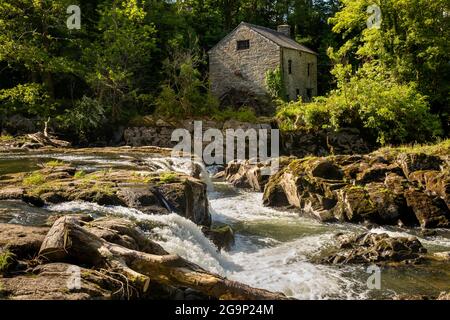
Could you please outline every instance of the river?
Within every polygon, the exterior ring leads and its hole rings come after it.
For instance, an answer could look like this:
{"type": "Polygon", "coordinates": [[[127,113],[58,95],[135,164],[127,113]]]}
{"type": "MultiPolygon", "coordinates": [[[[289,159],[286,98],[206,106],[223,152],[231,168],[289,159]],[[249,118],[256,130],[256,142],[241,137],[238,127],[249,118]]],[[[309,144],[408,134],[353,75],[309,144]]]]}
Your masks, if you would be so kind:
{"type": "MultiPolygon", "coordinates": [[[[275,210],[262,206],[262,194],[237,189],[225,182],[209,180],[206,170],[202,178],[211,185],[208,194],[213,225],[229,224],[235,232],[236,240],[231,251],[219,253],[211,242],[206,238],[195,224],[175,214],[160,216],[151,216],[134,209],[114,206],[107,207],[85,202],[71,202],[39,208],[33,207],[17,201],[0,201],[0,222],[17,223],[31,225],[42,225],[49,215],[57,213],[84,212],[100,216],[107,214],[142,220],[160,221],[166,226],[153,229],[151,234],[169,253],[175,253],[211,271],[253,286],[281,292],[298,299],[386,299],[398,294],[416,294],[435,295],[442,291],[450,290],[450,265],[423,265],[381,269],[381,289],[368,289],[367,280],[371,275],[364,266],[332,266],[313,264],[310,258],[334,243],[333,235],[339,232],[367,232],[366,228],[359,225],[340,223],[327,224],[305,217],[300,217],[297,212],[275,210]]],[[[107,168],[133,168],[133,158],[126,155],[43,153],[12,153],[0,155],[0,175],[3,174],[36,169],[40,163],[55,159],[70,162],[80,169],[88,171],[107,168]]],[[[141,157],[154,170],[173,170],[188,172],[185,162],[176,160],[174,164],[159,156],[147,155],[141,157]]],[[[450,251],[450,232],[440,231],[436,237],[418,238],[429,251],[450,251]]],[[[378,227],[370,232],[386,232],[395,236],[419,235],[419,230],[411,229],[407,230],[394,227],[384,228],[378,227]]]]}

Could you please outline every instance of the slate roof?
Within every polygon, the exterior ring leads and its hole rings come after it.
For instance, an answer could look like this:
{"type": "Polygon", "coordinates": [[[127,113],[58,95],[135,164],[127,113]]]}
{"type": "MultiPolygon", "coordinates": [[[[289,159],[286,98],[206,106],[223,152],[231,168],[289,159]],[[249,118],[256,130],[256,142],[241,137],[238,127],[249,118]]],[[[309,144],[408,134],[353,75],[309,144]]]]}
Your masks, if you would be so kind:
{"type": "Polygon", "coordinates": [[[212,51],[212,49],[229,37],[232,33],[242,25],[246,26],[254,31],[258,33],[267,39],[275,43],[281,47],[286,48],[292,49],[313,54],[317,55],[317,53],[310,49],[305,46],[298,43],[296,41],[277,31],[272,29],[256,25],[244,22],[242,22],[237,27],[210,50],[208,51],[212,51]]]}
{"type": "Polygon", "coordinates": [[[242,22],[241,25],[244,25],[257,32],[266,38],[270,40],[275,43],[281,47],[286,48],[302,51],[317,55],[317,53],[310,49],[305,46],[298,43],[296,41],[277,31],[272,29],[248,23],[242,22]]]}

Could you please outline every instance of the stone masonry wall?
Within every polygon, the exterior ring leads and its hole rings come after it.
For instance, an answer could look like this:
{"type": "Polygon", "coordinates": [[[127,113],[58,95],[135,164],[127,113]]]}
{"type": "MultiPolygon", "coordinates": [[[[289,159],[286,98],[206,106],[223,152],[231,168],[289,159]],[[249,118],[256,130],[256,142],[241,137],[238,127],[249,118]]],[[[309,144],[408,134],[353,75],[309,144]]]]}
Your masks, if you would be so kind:
{"type": "Polygon", "coordinates": [[[309,101],[307,97],[307,89],[312,88],[312,96],[317,96],[317,56],[309,53],[285,48],[282,49],[283,63],[283,74],[286,87],[286,93],[291,101],[297,99],[297,89],[304,102],[305,101],[309,101]],[[289,59],[292,61],[292,73],[289,75],[288,64],[289,59]],[[310,73],[308,77],[308,62],[310,65],[310,73]]]}
{"type": "Polygon", "coordinates": [[[259,94],[264,95],[267,91],[265,83],[265,75],[267,70],[272,70],[276,68],[280,65],[280,47],[246,26],[241,26],[223,42],[218,44],[209,54],[210,71],[209,76],[211,84],[211,90],[218,98],[231,89],[246,90],[259,94]],[[237,50],[237,40],[250,40],[250,48],[245,50],[237,50]]]}

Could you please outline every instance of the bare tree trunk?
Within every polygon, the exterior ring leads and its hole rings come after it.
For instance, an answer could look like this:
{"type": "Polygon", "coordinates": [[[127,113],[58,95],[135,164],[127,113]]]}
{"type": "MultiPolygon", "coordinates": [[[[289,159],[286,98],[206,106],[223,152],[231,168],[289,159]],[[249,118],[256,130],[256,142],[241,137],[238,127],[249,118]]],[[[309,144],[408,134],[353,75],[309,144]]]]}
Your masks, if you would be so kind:
{"type": "Polygon", "coordinates": [[[91,265],[95,267],[109,268],[121,273],[127,277],[131,283],[142,290],[147,290],[150,279],[164,284],[189,287],[210,296],[222,299],[287,299],[283,294],[270,292],[262,289],[258,289],[230,280],[209,272],[194,264],[176,255],[155,255],[129,249],[113,243],[108,242],[96,236],[80,225],[80,221],[70,216],[64,216],[56,221],[48,233],[41,247],[39,255],[53,262],[67,260],[91,265]]]}

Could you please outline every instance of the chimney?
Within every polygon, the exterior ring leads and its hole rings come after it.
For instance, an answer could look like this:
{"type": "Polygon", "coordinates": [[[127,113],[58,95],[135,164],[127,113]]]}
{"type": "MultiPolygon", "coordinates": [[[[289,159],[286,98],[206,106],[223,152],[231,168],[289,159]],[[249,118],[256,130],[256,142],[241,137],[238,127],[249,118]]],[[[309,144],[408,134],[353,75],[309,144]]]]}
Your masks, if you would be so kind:
{"type": "Polygon", "coordinates": [[[291,36],[291,30],[290,25],[284,24],[286,25],[280,25],[277,27],[277,31],[280,33],[281,33],[290,38],[291,36]]]}

